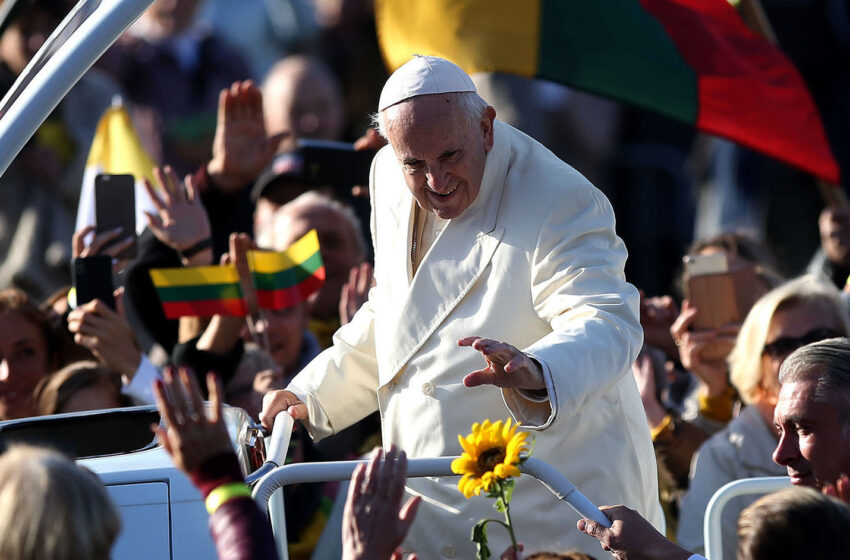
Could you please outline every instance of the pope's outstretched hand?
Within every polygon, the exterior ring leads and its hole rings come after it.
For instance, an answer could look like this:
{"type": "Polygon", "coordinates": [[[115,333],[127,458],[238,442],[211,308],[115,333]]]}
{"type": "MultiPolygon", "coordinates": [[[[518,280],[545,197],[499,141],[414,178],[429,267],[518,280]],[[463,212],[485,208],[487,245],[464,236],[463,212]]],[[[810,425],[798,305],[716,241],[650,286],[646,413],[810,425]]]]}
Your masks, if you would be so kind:
{"type": "Polygon", "coordinates": [[[293,393],[287,390],[278,390],[269,392],[264,396],[262,410],[260,413],[260,421],[265,429],[271,430],[274,424],[274,420],[278,413],[285,411],[294,418],[292,419],[306,421],[308,418],[308,413],[306,405],[293,393]]]}
{"type": "Polygon", "coordinates": [[[473,387],[488,384],[503,388],[535,390],[546,389],[542,369],[538,362],[512,345],[494,340],[473,336],[460,338],[457,343],[460,346],[471,347],[481,353],[486,362],[486,367],[467,374],[462,381],[466,387],[473,387]]]}

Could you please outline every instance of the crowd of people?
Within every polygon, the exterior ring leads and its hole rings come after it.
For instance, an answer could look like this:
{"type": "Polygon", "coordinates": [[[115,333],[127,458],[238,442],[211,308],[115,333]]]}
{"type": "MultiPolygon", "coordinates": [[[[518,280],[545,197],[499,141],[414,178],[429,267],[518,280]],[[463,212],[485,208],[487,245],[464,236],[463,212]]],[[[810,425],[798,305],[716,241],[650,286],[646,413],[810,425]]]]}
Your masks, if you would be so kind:
{"type": "MultiPolygon", "coordinates": [[[[698,559],[704,553],[703,522],[711,495],[733,479],[789,474],[795,488],[764,497],[734,498],[722,515],[723,558],[845,558],[850,550],[850,297],[843,292],[850,267],[850,206],[827,206],[816,225],[821,239],[806,270],[792,270],[759,233],[720,229],[679,249],[685,265],[668,284],[647,296],[626,280],[626,245],[615,230],[616,189],[604,182],[617,180],[600,154],[613,144],[610,126],[578,151],[553,131],[527,130],[545,146],[517,129],[533,109],[499,93],[500,76],[469,76],[449,60],[417,55],[388,77],[375,48],[371,3],[354,1],[246,2],[235,33],[225,1],[158,0],[71,90],[0,180],[0,420],[157,403],[163,419],[155,436],[208,501],[215,499],[209,525],[221,558],[276,558],[270,528],[247,494],[220,413],[222,404],[238,406],[269,429],[281,411],[297,419],[289,454],[297,461],[329,461],[371,456],[346,486],[315,484],[287,488],[286,527],[291,558],[310,558],[323,534],[336,533],[345,559],[472,557],[469,533],[490,504],[462,497],[451,478],[405,480],[406,458],[459,455],[458,437],[475,422],[511,416],[535,436],[534,454],[559,469],[613,521],[610,528],[582,519],[534,481],[519,478],[513,510],[520,547],[493,531],[490,545],[507,559],[600,557],[599,545],[618,559],[698,559]],[[83,167],[97,121],[116,95],[121,95],[143,144],[158,166],[143,191],[153,204],[143,231],[96,231],[93,224],[74,231],[83,167]],[[167,318],[149,273],[151,269],[232,264],[238,273],[247,315],[167,318]],[[285,251],[311,230],[316,230],[326,279],[308,299],[278,310],[260,310],[248,267],[250,250],[285,251]],[[364,184],[317,181],[299,151],[304,140],[343,141],[375,158],[364,184]],[[76,259],[107,255],[113,265],[114,300],[77,301],[70,274],[76,259]],[[118,258],[135,239],[139,251],[133,259],[118,258]],[[580,174],[556,156],[575,154],[580,174]],[[495,108],[478,93],[492,91],[499,103],[495,108]],[[330,523],[333,509],[343,510],[341,526],[330,523]],[[208,398],[212,415],[194,414],[208,398]]],[[[4,558],[107,558],[121,522],[98,480],[54,451],[21,446],[0,455],[0,555],[4,558]],[[80,521],[60,531],[44,513],[80,521]],[[18,508],[25,491],[44,501],[28,509],[18,508]]],[[[0,87],[7,89],[71,6],[66,0],[19,0],[0,34],[0,87]]],[[[576,118],[616,122],[610,107],[601,101],[576,118]]],[[[566,100],[566,94],[526,85],[539,98],[566,100]]]]}

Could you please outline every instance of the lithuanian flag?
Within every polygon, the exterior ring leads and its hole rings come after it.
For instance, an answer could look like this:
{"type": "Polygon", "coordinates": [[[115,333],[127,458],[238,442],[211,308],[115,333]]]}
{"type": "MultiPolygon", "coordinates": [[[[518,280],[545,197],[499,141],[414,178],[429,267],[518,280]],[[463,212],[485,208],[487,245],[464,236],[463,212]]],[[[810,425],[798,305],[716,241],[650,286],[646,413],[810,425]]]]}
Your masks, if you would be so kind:
{"type": "Polygon", "coordinates": [[[251,251],[248,256],[260,308],[273,310],[286,308],[305,300],[320,288],[325,278],[325,269],[320,255],[318,238],[316,230],[312,230],[283,252],[251,251]]]}
{"type": "MultiPolygon", "coordinates": [[[[190,267],[149,270],[167,318],[171,319],[183,316],[245,315],[249,312],[242,293],[238,272],[234,265],[190,267]]],[[[257,296],[258,306],[262,309],[276,310],[290,307],[304,301],[324,283],[325,271],[319,250],[319,244],[316,230],[311,230],[284,252],[260,251],[248,251],[248,262],[257,296]]]]}
{"type": "Polygon", "coordinates": [[[469,72],[494,71],[554,81],[651,109],[707,132],[722,136],[795,166],[833,183],[839,183],[839,170],[826,139],[820,117],[801,76],[782,52],[748,29],[727,0],[435,0],[415,2],[403,0],[376,0],[376,20],[381,47],[388,67],[393,71],[415,54],[432,55],[448,58],[469,72]]]}
{"type": "Polygon", "coordinates": [[[247,314],[247,308],[243,298],[237,271],[234,265],[190,267],[181,268],[153,269],[149,271],[167,319],[173,319],[185,316],[209,317],[217,314],[222,315],[242,316],[247,314]]]}

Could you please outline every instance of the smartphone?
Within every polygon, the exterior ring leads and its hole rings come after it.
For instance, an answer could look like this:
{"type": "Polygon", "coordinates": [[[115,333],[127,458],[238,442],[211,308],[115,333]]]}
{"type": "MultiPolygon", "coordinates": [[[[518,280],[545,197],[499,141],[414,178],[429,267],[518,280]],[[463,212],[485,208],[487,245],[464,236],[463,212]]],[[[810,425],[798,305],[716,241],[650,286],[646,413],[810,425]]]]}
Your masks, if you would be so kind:
{"type": "Polygon", "coordinates": [[[315,185],[327,185],[333,187],[342,194],[350,195],[351,187],[358,185],[368,185],[371,166],[372,161],[375,155],[375,151],[357,151],[350,143],[315,140],[300,140],[296,151],[302,161],[302,172],[305,180],[315,185]]]}
{"type": "Polygon", "coordinates": [[[688,277],[701,276],[728,272],[728,263],[726,253],[717,252],[719,253],[687,255],[682,258],[685,266],[688,277]]]}
{"type": "Polygon", "coordinates": [[[128,259],[136,256],[137,246],[136,236],[135,181],[134,176],[128,174],[124,175],[98,174],[95,179],[95,210],[96,232],[98,234],[120,228],[121,232],[115,240],[107,244],[104,248],[111,246],[131,236],[133,237],[133,243],[115,257],[121,259],[128,259]]]}
{"type": "Polygon", "coordinates": [[[89,257],[81,257],[74,259],[73,268],[73,280],[76,296],[76,304],[79,306],[98,298],[108,305],[111,309],[115,309],[114,289],[112,277],[112,258],[106,255],[97,255],[89,257]]]}
{"type": "MultiPolygon", "coordinates": [[[[764,290],[753,265],[740,266],[730,271],[725,253],[706,255],[687,255],[684,259],[688,279],[687,284],[688,298],[699,311],[692,324],[695,330],[720,329],[725,325],[743,322],[749,310],[764,290]]],[[[700,354],[704,359],[721,359],[726,357],[731,350],[733,342],[728,341],[709,344],[700,354]]]]}

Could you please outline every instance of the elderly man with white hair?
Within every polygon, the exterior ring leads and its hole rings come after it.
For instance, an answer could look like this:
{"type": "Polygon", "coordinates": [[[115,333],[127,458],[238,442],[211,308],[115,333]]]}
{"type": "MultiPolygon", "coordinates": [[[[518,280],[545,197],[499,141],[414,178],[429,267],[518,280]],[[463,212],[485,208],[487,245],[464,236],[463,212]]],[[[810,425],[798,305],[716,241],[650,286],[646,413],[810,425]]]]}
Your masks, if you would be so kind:
{"type": "MultiPolygon", "coordinates": [[[[469,76],[454,64],[441,58],[416,56],[388,79],[379,100],[378,126],[390,143],[374,159],[370,183],[376,285],[362,309],[334,336],[334,344],[306,367],[286,389],[266,395],[261,419],[268,426],[281,410],[304,422],[315,439],[331,435],[377,409],[381,411],[384,446],[396,445],[412,458],[460,455],[458,435],[467,433],[474,422],[511,416],[536,438],[535,456],[553,464],[595,503],[626,503],[660,525],[654,454],[640,400],[629,369],[641,345],[637,290],[624,280],[625,247],[614,231],[614,216],[608,200],[581,175],[528,136],[495,119],[495,110],[479,97],[469,76]]],[[[472,558],[471,527],[480,519],[492,516],[492,503],[482,498],[464,499],[453,478],[409,480],[408,491],[424,498],[404,548],[427,558],[472,558]]],[[[572,547],[597,552],[577,531],[564,530],[579,517],[534,480],[519,479],[511,510],[519,540],[548,549],[572,547]]],[[[506,533],[490,529],[491,550],[503,550],[508,544],[506,533]]]]}

